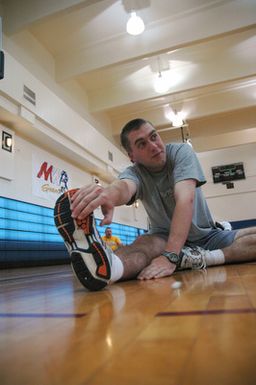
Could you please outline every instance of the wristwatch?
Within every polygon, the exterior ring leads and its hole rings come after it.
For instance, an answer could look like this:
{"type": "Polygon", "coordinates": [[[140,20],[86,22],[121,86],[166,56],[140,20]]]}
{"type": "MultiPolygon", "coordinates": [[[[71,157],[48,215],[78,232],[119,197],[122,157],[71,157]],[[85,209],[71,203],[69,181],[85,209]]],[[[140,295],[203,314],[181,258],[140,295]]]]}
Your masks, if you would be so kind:
{"type": "Polygon", "coordinates": [[[181,261],[181,257],[177,254],[175,252],[171,252],[165,251],[160,254],[164,256],[170,261],[170,262],[174,264],[178,267],[179,266],[181,261]]]}

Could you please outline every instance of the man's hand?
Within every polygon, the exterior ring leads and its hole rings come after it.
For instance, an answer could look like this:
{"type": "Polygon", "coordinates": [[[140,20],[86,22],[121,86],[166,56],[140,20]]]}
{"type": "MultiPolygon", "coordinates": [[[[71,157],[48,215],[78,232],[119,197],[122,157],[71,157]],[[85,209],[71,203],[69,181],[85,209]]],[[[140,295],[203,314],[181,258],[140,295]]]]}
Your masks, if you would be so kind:
{"type": "Polygon", "coordinates": [[[146,280],[160,278],[164,277],[169,276],[175,271],[176,267],[176,265],[170,262],[167,258],[163,256],[159,256],[159,257],[153,259],[151,263],[141,271],[139,275],[138,274],[137,279],[142,280],[146,280]]]}
{"type": "Polygon", "coordinates": [[[98,184],[91,184],[81,188],[72,196],[71,201],[72,199],[71,207],[72,213],[72,217],[77,218],[81,220],[85,218],[98,207],[101,206],[102,212],[104,216],[103,220],[101,221],[101,225],[105,225],[111,223],[113,217],[114,207],[107,193],[105,188],[98,184]]]}

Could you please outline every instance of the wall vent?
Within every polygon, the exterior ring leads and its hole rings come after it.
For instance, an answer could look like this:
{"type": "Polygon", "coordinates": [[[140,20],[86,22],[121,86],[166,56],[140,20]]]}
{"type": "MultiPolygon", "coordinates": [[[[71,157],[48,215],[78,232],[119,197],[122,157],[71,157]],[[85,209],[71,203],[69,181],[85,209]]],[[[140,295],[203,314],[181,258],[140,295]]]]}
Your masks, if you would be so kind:
{"type": "Polygon", "coordinates": [[[108,159],[113,162],[113,153],[109,151],[108,152],[108,159]]]}
{"type": "Polygon", "coordinates": [[[29,88],[25,85],[23,87],[23,97],[28,101],[35,106],[36,104],[36,96],[35,92],[34,92],[29,88]]]}

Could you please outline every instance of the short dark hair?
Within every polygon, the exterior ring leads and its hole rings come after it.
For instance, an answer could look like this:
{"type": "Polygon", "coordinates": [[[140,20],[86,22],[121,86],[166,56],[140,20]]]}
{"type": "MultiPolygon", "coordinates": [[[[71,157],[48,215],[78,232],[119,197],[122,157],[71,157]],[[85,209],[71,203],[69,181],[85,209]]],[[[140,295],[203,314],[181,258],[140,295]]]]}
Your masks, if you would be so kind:
{"type": "Polygon", "coordinates": [[[120,136],[121,144],[126,151],[128,152],[131,150],[130,145],[129,139],[128,138],[128,134],[132,131],[138,130],[143,124],[150,123],[151,125],[151,123],[141,118],[137,118],[130,121],[122,128],[120,136]]]}

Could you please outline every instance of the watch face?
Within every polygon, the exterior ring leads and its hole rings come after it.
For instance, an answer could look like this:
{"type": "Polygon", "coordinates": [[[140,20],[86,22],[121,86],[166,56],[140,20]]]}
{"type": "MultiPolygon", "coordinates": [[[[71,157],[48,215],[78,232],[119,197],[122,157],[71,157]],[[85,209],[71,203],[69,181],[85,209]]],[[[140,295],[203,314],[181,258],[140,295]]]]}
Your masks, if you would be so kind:
{"type": "Polygon", "coordinates": [[[178,256],[176,253],[172,252],[166,252],[166,251],[161,254],[163,255],[169,259],[169,261],[175,264],[178,264],[180,260],[179,254],[178,256]]]}

